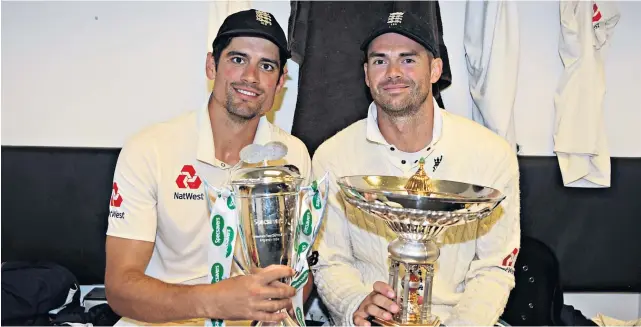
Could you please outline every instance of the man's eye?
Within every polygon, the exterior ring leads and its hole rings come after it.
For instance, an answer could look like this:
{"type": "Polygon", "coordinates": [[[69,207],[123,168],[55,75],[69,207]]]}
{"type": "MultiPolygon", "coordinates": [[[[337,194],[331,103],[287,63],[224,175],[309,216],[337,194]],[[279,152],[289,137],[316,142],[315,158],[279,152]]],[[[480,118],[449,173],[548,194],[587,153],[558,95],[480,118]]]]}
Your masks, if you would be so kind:
{"type": "Polygon", "coordinates": [[[273,65],[269,64],[262,64],[262,69],[266,70],[267,71],[271,71],[275,69],[273,65]]]}
{"type": "Polygon", "coordinates": [[[414,63],[415,61],[415,60],[408,58],[407,58],[402,62],[407,63],[414,63]]]}
{"type": "Polygon", "coordinates": [[[379,65],[384,63],[385,62],[381,59],[377,59],[373,61],[374,66],[375,65],[379,65]]]}
{"type": "Polygon", "coordinates": [[[232,56],[231,61],[237,64],[241,64],[244,63],[244,59],[240,57],[233,57],[232,56]]]}

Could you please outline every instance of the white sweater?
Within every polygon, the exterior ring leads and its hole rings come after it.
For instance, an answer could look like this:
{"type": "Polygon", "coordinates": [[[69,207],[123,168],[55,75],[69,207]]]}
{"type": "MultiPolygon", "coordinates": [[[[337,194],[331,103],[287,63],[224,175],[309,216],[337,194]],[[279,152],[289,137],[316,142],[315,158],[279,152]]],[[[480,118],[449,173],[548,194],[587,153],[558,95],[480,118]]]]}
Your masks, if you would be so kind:
{"type": "Polygon", "coordinates": [[[559,52],[564,68],[559,80],[554,100],[555,105],[554,150],[557,155],[564,185],[568,187],[611,187],[611,164],[604,119],[603,106],[606,92],[605,57],[610,44],[612,35],[621,15],[615,3],[604,1],[560,1],[561,32],[559,42],[559,52]]]}
{"type": "Polygon", "coordinates": [[[382,137],[376,122],[376,106],[372,104],[367,118],[353,124],[329,139],[318,148],[312,162],[313,174],[317,177],[329,172],[331,180],[327,215],[316,245],[319,252],[319,262],[313,269],[319,295],[328,308],[337,325],[353,325],[353,313],[370,292],[375,281],[389,282],[387,244],[397,236],[385,224],[373,217],[369,217],[340,199],[336,178],[348,175],[384,175],[411,176],[417,169],[416,161],[422,156],[426,158],[425,170],[431,178],[458,181],[497,188],[507,196],[495,213],[479,224],[475,223],[451,228],[443,234],[440,256],[435,267],[432,311],[447,325],[493,325],[502,313],[510,292],[514,285],[513,267],[520,244],[519,199],[519,174],[516,156],[506,141],[481,125],[465,118],[449,113],[435,106],[434,138],[431,145],[416,153],[402,153],[382,137]]]}

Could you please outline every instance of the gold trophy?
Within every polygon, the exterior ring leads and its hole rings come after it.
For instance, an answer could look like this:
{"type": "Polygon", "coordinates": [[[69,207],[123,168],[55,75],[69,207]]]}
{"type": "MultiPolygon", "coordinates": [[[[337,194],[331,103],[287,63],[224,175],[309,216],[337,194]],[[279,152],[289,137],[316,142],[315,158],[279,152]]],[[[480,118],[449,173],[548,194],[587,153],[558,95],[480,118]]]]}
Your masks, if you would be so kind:
{"type": "Polygon", "coordinates": [[[338,182],[345,200],[376,219],[381,219],[399,236],[388,244],[389,264],[389,284],[396,292],[396,302],[401,310],[388,320],[373,319],[377,323],[384,326],[440,326],[440,319],[431,312],[434,265],[440,254],[439,249],[435,241],[448,227],[469,223],[486,217],[506,198],[498,191],[488,187],[451,181],[430,179],[424,171],[424,159],[421,159],[416,173],[409,178],[389,176],[363,175],[341,177],[338,182]]]}

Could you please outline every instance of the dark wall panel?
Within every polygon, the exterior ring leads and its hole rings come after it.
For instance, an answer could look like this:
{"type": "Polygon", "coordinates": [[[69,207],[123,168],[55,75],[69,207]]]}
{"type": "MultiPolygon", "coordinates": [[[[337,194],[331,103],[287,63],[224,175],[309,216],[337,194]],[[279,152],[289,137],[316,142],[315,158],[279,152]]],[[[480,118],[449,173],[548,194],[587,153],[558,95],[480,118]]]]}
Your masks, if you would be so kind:
{"type": "Polygon", "coordinates": [[[641,191],[639,187],[641,180],[641,158],[612,158],[611,188],[568,188],[563,186],[561,176],[556,157],[519,157],[521,176],[522,232],[542,241],[552,248],[560,261],[561,276],[565,291],[641,291],[641,191]]]}
{"type": "Polygon", "coordinates": [[[3,261],[14,260],[51,260],[69,268],[83,284],[101,284],[104,280],[105,258],[105,237],[113,174],[120,149],[98,149],[31,147],[2,147],[2,198],[1,202],[2,236],[1,253],[3,261]]]}

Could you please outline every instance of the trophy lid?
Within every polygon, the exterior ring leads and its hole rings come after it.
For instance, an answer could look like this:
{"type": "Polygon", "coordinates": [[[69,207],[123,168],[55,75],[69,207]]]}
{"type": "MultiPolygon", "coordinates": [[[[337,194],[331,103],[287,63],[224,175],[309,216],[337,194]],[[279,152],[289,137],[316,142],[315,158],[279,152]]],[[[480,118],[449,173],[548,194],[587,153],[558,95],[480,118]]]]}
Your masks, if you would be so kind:
{"type": "Polygon", "coordinates": [[[231,184],[235,186],[241,186],[279,184],[288,184],[297,185],[301,183],[303,179],[300,175],[299,169],[293,165],[268,165],[267,162],[271,160],[278,160],[283,158],[288,152],[286,145],[280,142],[274,141],[264,145],[256,144],[250,144],[244,147],[240,152],[240,157],[243,162],[250,165],[258,164],[262,162],[264,164],[257,166],[252,166],[240,169],[234,173],[231,180],[231,184]]]}
{"type": "Polygon", "coordinates": [[[300,175],[299,169],[293,165],[285,165],[281,166],[262,166],[242,168],[236,171],[231,180],[231,184],[235,186],[252,185],[281,184],[300,184],[303,179],[300,175]]]}

